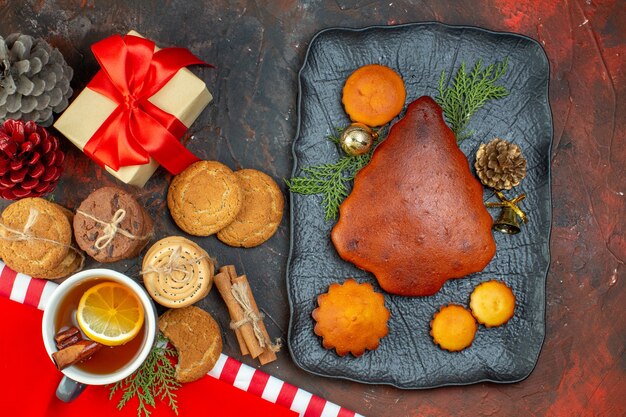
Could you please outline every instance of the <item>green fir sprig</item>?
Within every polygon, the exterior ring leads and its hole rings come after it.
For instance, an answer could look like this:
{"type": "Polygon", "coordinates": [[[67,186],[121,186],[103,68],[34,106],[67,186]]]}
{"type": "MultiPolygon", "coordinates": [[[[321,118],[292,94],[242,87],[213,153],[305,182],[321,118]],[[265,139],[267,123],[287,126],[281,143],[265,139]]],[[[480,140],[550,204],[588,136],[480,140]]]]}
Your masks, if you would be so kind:
{"type": "Polygon", "coordinates": [[[481,59],[476,62],[470,73],[466,73],[466,64],[462,63],[453,80],[451,86],[447,86],[447,72],[442,71],[437,88],[438,92],[436,100],[443,110],[446,120],[455,134],[458,142],[472,135],[472,131],[467,133],[466,129],[472,115],[478,110],[489,100],[502,98],[508,95],[508,91],[503,87],[495,84],[506,71],[508,64],[508,58],[503,61],[483,68],[481,59]]]}
{"type": "MultiPolygon", "coordinates": [[[[340,205],[349,193],[349,187],[356,175],[363,167],[369,163],[375,146],[382,140],[382,132],[378,132],[378,136],[369,152],[358,156],[351,156],[344,153],[338,145],[339,152],[342,155],[337,162],[302,168],[305,175],[301,177],[295,177],[285,181],[291,192],[307,195],[322,194],[322,204],[324,208],[326,220],[333,220],[337,218],[340,205]]],[[[331,134],[327,139],[339,145],[339,137],[331,134]]]]}
{"type": "MultiPolygon", "coordinates": [[[[448,80],[446,72],[442,71],[437,87],[438,95],[435,99],[442,108],[447,122],[455,134],[458,142],[472,135],[467,129],[471,117],[489,100],[502,98],[508,96],[507,88],[495,84],[506,72],[508,65],[508,58],[504,61],[484,67],[481,60],[476,62],[469,73],[466,72],[466,66],[463,62],[452,80],[448,80]]],[[[339,148],[341,155],[337,162],[318,165],[303,168],[303,176],[290,179],[285,181],[291,192],[307,195],[314,195],[321,194],[326,220],[333,220],[337,218],[340,205],[348,195],[351,184],[358,172],[369,163],[375,147],[385,136],[379,132],[379,137],[370,151],[362,156],[348,156],[339,148]]],[[[328,139],[338,144],[339,138],[331,135],[328,139]]]]}
{"type": "Polygon", "coordinates": [[[168,345],[168,341],[162,334],[158,332],[157,340],[148,357],[139,369],[123,380],[116,383],[110,387],[109,399],[112,399],[117,390],[122,390],[123,394],[117,406],[120,411],[133,397],[137,397],[138,401],[137,416],[149,417],[152,411],[148,407],[156,407],[156,399],[163,401],[167,399],[169,407],[178,415],[178,406],[175,392],[181,385],[175,378],[175,367],[170,358],[177,357],[177,351],[168,345]]]}

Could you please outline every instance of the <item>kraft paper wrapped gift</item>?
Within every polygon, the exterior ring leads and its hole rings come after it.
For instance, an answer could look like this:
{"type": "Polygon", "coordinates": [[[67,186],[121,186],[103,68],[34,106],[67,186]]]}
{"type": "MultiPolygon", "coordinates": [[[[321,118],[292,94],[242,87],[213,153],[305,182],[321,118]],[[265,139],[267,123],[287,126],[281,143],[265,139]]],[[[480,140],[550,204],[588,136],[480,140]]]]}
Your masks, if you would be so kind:
{"type": "MultiPolygon", "coordinates": [[[[212,99],[212,95],[208,90],[204,82],[187,69],[183,67],[159,90],[148,99],[150,103],[179,120],[187,129],[191,125],[212,99]]],[[[91,89],[87,86],[61,116],[53,126],[82,151],[85,146],[115,110],[119,104],[107,97],[91,89]]],[[[151,156],[148,163],[128,166],[122,166],[117,170],[105,165],[105,169],[114,176],[125,183],[142,187],[160,165],[151,156]]],[[[132,31],[128,34],[141,37],[137,32],[132,31]]],[[[155,51],[161,50],[156,46],[155,51]]]]}

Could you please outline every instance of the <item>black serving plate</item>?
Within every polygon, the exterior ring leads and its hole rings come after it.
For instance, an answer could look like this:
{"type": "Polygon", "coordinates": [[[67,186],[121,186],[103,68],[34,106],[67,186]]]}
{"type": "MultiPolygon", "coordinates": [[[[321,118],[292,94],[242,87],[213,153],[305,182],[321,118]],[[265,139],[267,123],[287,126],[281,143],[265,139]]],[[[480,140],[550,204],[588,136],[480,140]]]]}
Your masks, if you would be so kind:
{"type": "MultiPolygon", "coordinates": [[[[485,270],[462,279],[448,281],[438,293],[429,297],[402,297],[385,294],[385,304],[390,311],[389,332],[377,350],[367,352],[361,357],[339,357],[334,350],[324,349],[313,331],[314,322],[311,316],[318,295],[327,291],[329,285],[354,276],[359,282],[371,282],[377,291],[382,291],[372,275],[340,259],[329,238],[334,222],[325,220],[320,196],[291,195],[291,248],[287,276],[291,312],[289,346],[294,361],[304,370],[318,375],[343,378],[366,383],[380,383],[410,389],[482,382],[517,382],[528,376],[535,366],[544,339],[545,283],[549,262],[551,207],[549,171],[552,123],[548,99],[549,66],[545,53],[536,41],[520,35],[433,23],[421,23],[398,26],[357,29],[327,29],[317,34],[311,42],[299,79],[299,126],[293,147],[295,176],[303,175],[302,167],[336,161],[339,155],[336,146],[324,138],[350,123],[340,103],[342,86],[349,74],[360,66],[372,63],[384,64],[398,71],[406,83],[408,103],[423,95],[435,96],[441,71],[456,72],[463,60],[470,67],[480,58],[486,65],[508,58],[509,68],[499,83],[509,89],[510,95],[503,99],[489,102],[473,116],[469,128],[476,133],[460,145],[472,167],[479,144],[497,137],[519,144],[528,161],[527,178],[508,195],[527,193],[522,205],[530,220],[516,236],[495,232],[498,253],[485,270]],[[463,352],[451,353],[434,346],[429,333],[429,322],[440,306],[450,303],[468,305],[469,296],[475,285],[490,279],[501,279],[512,288],[517,300],[514,317],[504,326],[490,329],[480,326],[473,344],[463,352]]],[[[485,199],[496,201],[493,193],[485,190],[485,199]]],[[[415,161],[428,169],[428,161],[415,161]]],[[[492,215],[497,216],[499,211],[491,209],[492,215]]]]}

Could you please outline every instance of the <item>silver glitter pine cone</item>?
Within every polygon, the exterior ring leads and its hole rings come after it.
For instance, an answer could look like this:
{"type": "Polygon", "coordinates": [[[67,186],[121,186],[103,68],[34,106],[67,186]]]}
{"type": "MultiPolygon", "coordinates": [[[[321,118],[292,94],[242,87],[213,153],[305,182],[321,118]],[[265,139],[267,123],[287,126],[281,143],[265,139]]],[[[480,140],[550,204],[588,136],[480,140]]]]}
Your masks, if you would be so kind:
{"type": "Polygon", "coordinates": [[[4,38],[0,37],[0,122],[10,119],[20,119],[26,121],[33,121],[43,126],[50,126],[53,121],[53,113],[61,113],[68,105],[68,101],[73,92],[70,86],[70,82],[73,76],[73,70],[68,65],[59,50],[50,46],[45,40],[18,33],[14,33],[4,38]]]}
{"type": "Polygon", "coordinates": [[[501,139],[496,138],[487,144],[481,144],[477,152],[475,166],[477,175],[483,184],[496,190],[509,190],[518,185],[526,175],[526,166],[527,162],[521,151],[519,146],[501,139]]]}

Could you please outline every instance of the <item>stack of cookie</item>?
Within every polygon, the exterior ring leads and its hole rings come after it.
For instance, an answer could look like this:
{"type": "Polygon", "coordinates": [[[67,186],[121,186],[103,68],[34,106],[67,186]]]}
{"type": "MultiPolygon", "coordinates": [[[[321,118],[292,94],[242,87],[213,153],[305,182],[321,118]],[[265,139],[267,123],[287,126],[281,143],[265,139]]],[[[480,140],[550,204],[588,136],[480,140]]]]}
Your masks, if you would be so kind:
{"type": "Polygon", "coordinates": [[[179,227],[187,233],[198,236],[207,236],[217,233],[218,239],[231,246],[240,247],[254,247],[268,240],[277,230],[283,215],[284,200],[281,190],[272,178],[262,172],[251,169],[244,169],[234,172],[226,166],[216,161],[201,161],[193,164],[173,179],[168,192],[168,207],[173,218],[179,227]]]}
{"type": "Polygon", "coordinates": [[[128,193],[118,187],[103,187],[90,194],[79,206],[73,221],[74,233],[77,244],[90,256],[100,262],[106,263],[136,257],[148,242],[153,233],[153,222],[141,205],[128,193]]]}
{"type": "Polygon", "coordinates": [[[0,256],[7,265],[14,270],[35,277],[50,279],[62,278],[70,275],[82,267],[84,255],[72,245],[72,212],[56,204],[41,198],[26,198],[12,203],[3,211],[0,222],[0,256]]]}

